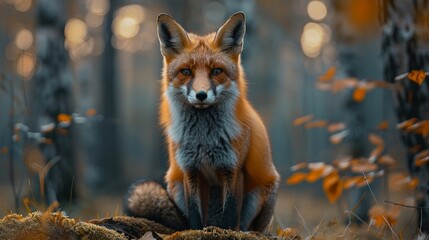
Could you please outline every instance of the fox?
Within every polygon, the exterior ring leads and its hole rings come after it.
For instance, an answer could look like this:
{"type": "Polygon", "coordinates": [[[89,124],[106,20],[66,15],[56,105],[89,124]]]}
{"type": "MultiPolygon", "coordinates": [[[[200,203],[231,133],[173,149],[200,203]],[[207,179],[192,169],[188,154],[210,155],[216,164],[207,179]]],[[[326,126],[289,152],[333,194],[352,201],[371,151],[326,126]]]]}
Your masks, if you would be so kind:
{"type": "Polygon", "coordinates": [[[246,28],[244,12],[237,12],[230,17],[217,31],[206,35],[199,35],[188,32],[168,14],[159,14],[157,21],[157,30],[163,62],[159,115],[168,151],[169,166],[165,176],[166,190],[159,184],[152,181],[141,181],[131,187],[125,199],[124,209],[127,215],[152,219],[175,229],[201,229],[206,226],[215,226],[226,229],[265,232],[273,216],[279,180],[279,175],[273,163],[269,138],[263,121],[247,98],[247,82],[241,62],[241,56],[246,28]]]}

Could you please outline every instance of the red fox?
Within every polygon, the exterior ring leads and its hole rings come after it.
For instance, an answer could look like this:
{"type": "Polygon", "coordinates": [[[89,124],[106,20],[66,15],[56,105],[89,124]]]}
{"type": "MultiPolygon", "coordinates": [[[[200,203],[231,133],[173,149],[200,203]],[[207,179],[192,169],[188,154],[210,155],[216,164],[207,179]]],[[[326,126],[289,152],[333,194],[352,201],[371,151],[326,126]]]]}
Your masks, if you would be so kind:
{"type": "MultiPolygon", "coordinates": [[[[273,164],[268,136],[262,120],[247,99],[246,81],[240,60],[245,32],[245,15],[240,11],[230,17],[219,29],[216,33],[201,36],[186,32],[171,16],[164,14],[158,15],[158,36],[164,61],[162,76],[160,115],[160,122],[165,131],[169,157],[169,168],[165,177],[168,193],[163,193],[163,197],[156,196],[147,189],[149,185],[154,188],[154,182],[136,184],[131,188],[125,203],[125,211],[130,215],[151,218],[142,209],[149,205],[141,198],[151,198],[160,205],[162,201],[166,209],[171,205],[172,212],[177,211],[176,206],[183,214],[185,219],[181,220],[177,214],[166,220],[154,219],[173,228],[183,228],[200,229],[208,225],[237,230],[250,230],[264,232],[272,219],[278,185],[279,176],[273,164]],[[176,226],[174,221],[180,221],[176,226]]],[[[156,185],[156,191],[163,191],[161,185],[156,185]]]]}

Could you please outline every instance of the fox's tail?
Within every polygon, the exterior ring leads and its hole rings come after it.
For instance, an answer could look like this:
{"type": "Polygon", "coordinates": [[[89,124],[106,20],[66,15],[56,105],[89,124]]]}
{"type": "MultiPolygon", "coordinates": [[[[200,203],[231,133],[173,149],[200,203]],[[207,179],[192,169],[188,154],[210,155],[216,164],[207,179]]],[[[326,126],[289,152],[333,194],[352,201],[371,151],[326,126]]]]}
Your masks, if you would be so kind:
{"type": "Polygon", "coordinates": [[[166,190],[162,186],[162,185],[154,181],[141,180],[133,184],[129,189],[124,201],[124,211],[127,216],[140,217],[148,219],[164,225],[175,230],[183,230],[187,228],[188,224],[185,217],[182,212],[178,209],[166,190]]]}

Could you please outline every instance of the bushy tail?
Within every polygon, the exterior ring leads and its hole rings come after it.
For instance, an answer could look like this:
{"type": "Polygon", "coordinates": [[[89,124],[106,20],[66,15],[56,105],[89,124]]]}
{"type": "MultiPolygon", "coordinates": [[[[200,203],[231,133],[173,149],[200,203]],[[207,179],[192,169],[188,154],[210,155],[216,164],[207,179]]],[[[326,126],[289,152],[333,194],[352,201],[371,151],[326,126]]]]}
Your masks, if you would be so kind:
{"type": "Polygon", "coordinates": [[[175,230],[183,230],[188,228],[188,224],[183,214],[176,206],[166,190],[164,189],[162,185],[154,181],[143,180],[135,183],[129,188],[128,193],[125,197],[124,202],[124,211],[127,216],[140,217],[148,219],[164,225],[175,230]]]}

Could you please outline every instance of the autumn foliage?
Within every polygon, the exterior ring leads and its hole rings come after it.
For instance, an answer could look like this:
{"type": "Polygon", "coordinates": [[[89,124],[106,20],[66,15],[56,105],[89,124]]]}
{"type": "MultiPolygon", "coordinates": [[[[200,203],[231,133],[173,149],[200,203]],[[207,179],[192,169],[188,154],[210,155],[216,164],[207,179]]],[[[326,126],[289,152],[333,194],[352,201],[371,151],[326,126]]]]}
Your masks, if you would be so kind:
{"type": "MultiPolygon", "coordinates": [[[[286,184],[291,185],[299,184],[304,182],[313,183],[321,180],[324,193],[329,203],[336,203],[341,197],[345,191],[355,188],[367,188],[371,191],[371,183],[378,178],[384,178],[390,191],[414,191],[418,186],[419,178],[415,176],[410,176],[403,170],[398,169],[399,164],[394,156],[387,154],[388,147],[379,133],[391,130],[409,132],[425,137],[429,136],[429,120],[412,118],[399,123],[395,126],[390,126],[386,119],[367,131],[367,142],[373,147],[368,156],[355,157],[347,156],[341,156],[330,162],[300,162],[291,167],[292,174],[286,180],[286,184]]],[[[420,86],[426,78],[426,71],[415,70],[397,77],[395,84],[366,79],[362,80],[354,78],[335,79],[336,69],[332,67],[316,80],[316,88],[322,91],[330,91],[334,93],[348,89],[352,90],[351,99],[357,103],[363,103],[370,92],[377,88],[388,90],[393,90],[399,81],[410,81],[420,86]]],[[[347,140],[350,132],[345,122],[331,121],[327,119],[319,119],[313,115],[305,115],[294,120],[292,125],[306,129],[319,128],[324,129],[330,134],[329,141],[333,144],[340,144],[347,140]]],[[[379,228],[390,227],[396,224],[401,208],[398,204],[388,208],[377,203],[367,212],[371,221],[370,224],[379,228]]],[[[415,148],[415,166],[420,167],[426,165],[429,161],[429,150],[415,148]]]]}

